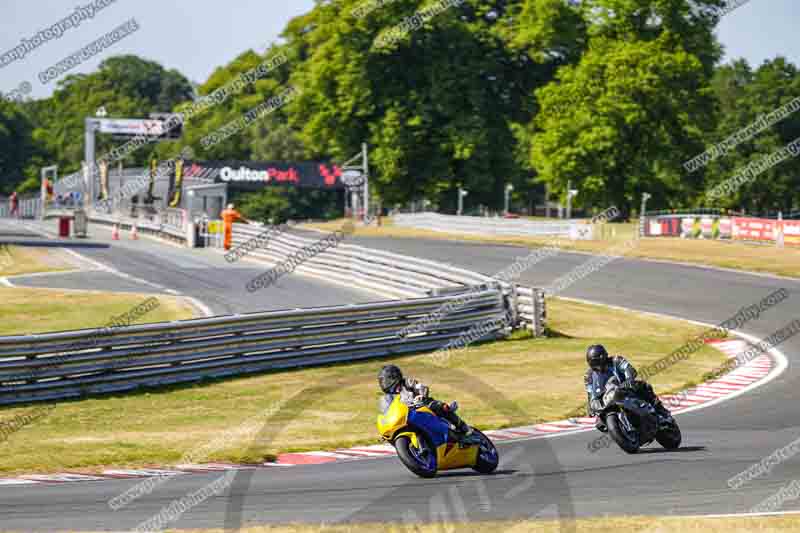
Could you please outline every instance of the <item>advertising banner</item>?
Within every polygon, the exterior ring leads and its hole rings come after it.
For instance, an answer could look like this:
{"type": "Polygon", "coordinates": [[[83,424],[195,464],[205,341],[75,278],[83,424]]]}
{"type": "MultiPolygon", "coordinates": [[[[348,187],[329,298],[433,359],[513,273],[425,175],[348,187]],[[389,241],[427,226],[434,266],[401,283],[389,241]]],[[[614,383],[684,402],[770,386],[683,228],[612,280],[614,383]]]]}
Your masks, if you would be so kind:
{"type": "Polygon", "coordinates": [[[592,240],[594,232],[593,229],[593,225],[589,224],[573,224],[570,228],[569,234],[571,240],[592,240]]]}
{"type": "Polygon", "coordinates": [[[170,177],[171,177],[169,194],[170,201],[169,202],[169,207],[175,208],[180,205],[183,187],[183,171],[184,161],[181,159],[176,159],[174,170],[170,177]]]}
{"type": "Polygon", "coordinates": [[[325,162],[245,161],[226,160],[221,161],[186,160],[182,173],[185,178],[203,179],[219,183],[227,183],[239,189],[257,190],[267,185],[284,185],[335,190],[346,188],[341,179],[342,173],[341,167],[325,162]]]}
{"type": "Polygon", "coordinates": [[[163,120],[143,119],[100,119],[98,122],[98,131],[101,133],[106,133],[131,136],[143,135],[160,136],[164,133],[163,120]]]}
{"type": "Polygon", "coordinates": [[[659,236],[662,234],[661,227],[661,222],[657,219],[649,219],[647,225],[648,231],[646,232],[646,236],[659,236]]]}
{"type": "Polygon", "coordinates": [[[695,236],[695,229],[696,219],[693,217],[683,217],[681,223],[681,237],[686,238],[691,238],[695,236]]]}
{"type": "Polygon", "coordinates": [[[725,217],[719,219],[719,233],[718,237],[721,239],[730,239],[732,236],[732,219],[725,217]]]}
{"type": "Polygon", "coordinates": [[[783,221],[784,240],[784,244],[789,245],[800,245],[800,221],[783,221]]]}
{"type": "Polygon", "coordinates": [[[776,237],[777,221],[775,220],[741,217],[734,217],[732,233],[734,239],[740,240],[763,241],[774,241],[776,237]]]}
{"type": "Polygon", "coordinates": [[[681,234],[681,219],[673,216],[671,217],[665,217],[647,218],[645,225],[645,236],[659,236],[676,237],[681,234]]]}
{"type": "Polygon", "coordinates": [[[714,220],[710,217],[704,217],[700,219],[701,237],[708,239],[712,238],[713,232],[714,220]]]}

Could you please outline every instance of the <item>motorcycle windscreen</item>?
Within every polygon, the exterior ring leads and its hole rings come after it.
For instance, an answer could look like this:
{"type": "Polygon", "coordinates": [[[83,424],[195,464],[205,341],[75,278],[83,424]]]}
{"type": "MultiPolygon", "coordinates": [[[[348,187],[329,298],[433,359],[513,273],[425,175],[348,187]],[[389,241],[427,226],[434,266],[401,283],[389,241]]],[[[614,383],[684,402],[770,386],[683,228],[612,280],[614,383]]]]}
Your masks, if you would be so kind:
{"type": "Polygon", "coordinates": [[[600,372],[593,372],[592,375],[592,383],[591,381],[592,395],[594,397],[602,397],[605,391],[605,386],[608,380],[611,376],[610,372],[603,374],[598,373],[600,372]]]}

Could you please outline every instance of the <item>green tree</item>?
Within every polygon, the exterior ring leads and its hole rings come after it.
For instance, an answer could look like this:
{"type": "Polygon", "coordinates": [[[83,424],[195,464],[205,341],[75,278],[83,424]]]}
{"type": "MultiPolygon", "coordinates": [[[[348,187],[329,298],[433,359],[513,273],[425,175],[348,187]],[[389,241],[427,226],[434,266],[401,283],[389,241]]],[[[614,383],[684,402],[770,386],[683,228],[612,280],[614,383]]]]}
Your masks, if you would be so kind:
{"type": "Polygon", "coordinates": [[[33,138],[33,125],[28,114],[21,105],[7,100],[0,95],[0,194],[8,194],[17,188],[26,177],[35,178],[36,172],[32,165],[41,159],[42,153],[33,138]]]}
{"type": "MultiPolygon", "coordinates": [[[[53,159],[49,164],[58,164],[61,175],[78,170],[84,157],[84,119],[95,115],[99,107],[105,107],[109,117],[137,117],[146,118],[150,112],[171,112],[181,103],[191,99],[192,88],[188,80],[175,70],[166,70],[155,62],[145,60],[133,55],[108,58],[101,63],[97,71],[90,74],[77,74],[67,76],[59,82],[58,87],[50,98],[32,102],[30,108],[36,127],[33,133],[35,142],[52,154],[53,159]]],[[[123,162],[130,166],[144,166],[153,149],[142,148],[123,162]]],[[[98,157],[120,143],[105,135],[99,135],[96,149],[98,157]]]]}
{"type": "MultiPolygon", "coordinates": [[[[286,65],[280,66],[260,77],[253,83],[247,84],[237,93],[230,93],[223,101],[215,103],[199,114],[190,119],[185,126],[183,143],[191,146],[199,159],[232,159],[247,160],[253,158],[251,145],[260,137],[264,124],[274,125],[287,122],[285,112],[280,108],[258,119],[255,123],[209,148],[203,146],[200,141],[207,135],[238,119],[250,110],[284,90],[289,66],[293,66],[291,61],[286,65]]],[[[216,69],[208,80],[198,87],[199,98],[206,98],[214,92],[227,86],[241,75],[255,68],[283,51],[281,47],[272,47],[263,54],[248,50],[241,54],[229,64],[216,69]]]]}
{"type": "MultiPolygon", "coordinates": [[[[800,77],[796,66],[781,56],[765,62],[753,72],[745,60],[738,60],[719,68],[712,83],[719,109],[719,121],[717,127],[705,137],[707,149],[755,122],[762,116],[766,116],[800,96],[800,77]]],[[[717,199],[718,206],[744,209],[750,212],[790,211],[800,203],[800,158],[793,157],[756,176],[752,182],[745,184],[728,197],[717,199]]],[[[714,161],[705,169],[707,188],[730,178],[750,163],[769,156],[800,137],[800,112],[794,111],[771,126],[755,134],[752,139],[739,143],[731,150],[714,161]]]]}
{"type": "Polygon", "coordinates": [[[693,185],[684,179],[681,163],[693,154],[686,140],[691,138],[692,122],[704,114],[703,107],[707,102],[701,91],[704,81],[702,66],[696,57],[681,50],[674,51],[660,39],[649,42],[594,40],[578,66],[561,68],[558,82],[536,92],[543,111],[534,119],[537,130],[533,138],[532,161],[542,180],[550,184],[552,190],[565,192],[568,180],[580,191],[578,200],[585,205],[615,205],[627,214],[641,192],[648,191],[663,203],[668,198],[686,198],[693,185]]]}
{"type": "MultiPolygon", "coordinates": [[[[290,124],[301,131],[301,138],[314,157],[330,156],[341,162],[359,151],[362,141],[369,143],[374,187],[385,202],[391,204],[427,196],[446,208],[455,209],[455,190],[460,184],[471,191],[470,200],[498,207],[502,204],[502,189],[507,182],[525,179],[529,172],[516,164],[511,120],[522,123],[529,121],[535,107],[527,95],[552,77],[556,56],[534,60],[536,45],[512,49],[502,28],[513,20],[521,2],[498,1],[482,2],[470,0],[428,18],[423,25],[394,42],[384,42],[393,27],[418,11],[430,7],[433,2],[403,0],[382,6],[363,18],[354,18],[350,11],[361,2],[350,0],[316,6],[311,13],[292,20],[283,36],[304,60],[292,72],[291,80],[304,90],[298,99],[289,106],[290,124]]],[[[541,47],[552,43],[543,37],[541,47]]]]}
{"type": "Polygon", "coordinates": [[[646,191],[654,195],[653,205],[682,205],[702,189],[702,175],[687,175],[680,164],[701,149],[704,133],[714,121],[713,98],[708,87],[714,64],[722,53],[712,34],[717,19],[708,14],[720,1],[690,2],[683,0],[588,0],[577,4],[587,25],[588,46],[578,62],[560,67],[556,80],[535,93],[541,109],[529,127],[531,164],[538,174],[538,179],[565,196],[568,180],[580,191],[577,202],[586,205],[616,205],[626,213],[637,203],[640,193],[646,191]]]}

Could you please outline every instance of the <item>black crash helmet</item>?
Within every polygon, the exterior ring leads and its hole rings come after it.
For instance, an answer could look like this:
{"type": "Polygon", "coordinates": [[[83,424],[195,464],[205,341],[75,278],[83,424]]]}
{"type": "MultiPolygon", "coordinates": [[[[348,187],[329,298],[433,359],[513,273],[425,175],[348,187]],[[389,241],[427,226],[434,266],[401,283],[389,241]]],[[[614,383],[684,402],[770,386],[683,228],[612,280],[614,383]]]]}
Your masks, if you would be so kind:
{"type": "Polygon", "coordinates": [[[403,375],[399,367],[395,365],[386,365],[379,371],[378,379],[381,390],[385,393],[392,393],[403,380],[403,375]]]}

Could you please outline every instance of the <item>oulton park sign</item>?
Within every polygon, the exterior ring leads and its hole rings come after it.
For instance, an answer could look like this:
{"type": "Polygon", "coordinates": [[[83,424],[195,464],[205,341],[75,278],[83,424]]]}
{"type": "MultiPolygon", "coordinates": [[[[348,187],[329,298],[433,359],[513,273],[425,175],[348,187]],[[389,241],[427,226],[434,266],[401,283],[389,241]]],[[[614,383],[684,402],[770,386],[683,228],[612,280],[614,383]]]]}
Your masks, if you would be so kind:
{"type": "Polygon", "coordinates": [[[350,179],[344,178],[340,167],[327,162],[241,161],[210,161],[188,160],[184,162],[184,176],[188,178],[204,179],[210,182],[227,183],[242,188],[260,188],[266,185],[291,185],[302,187],[329,189],[341,189],[353,186],[350,179]]]}

